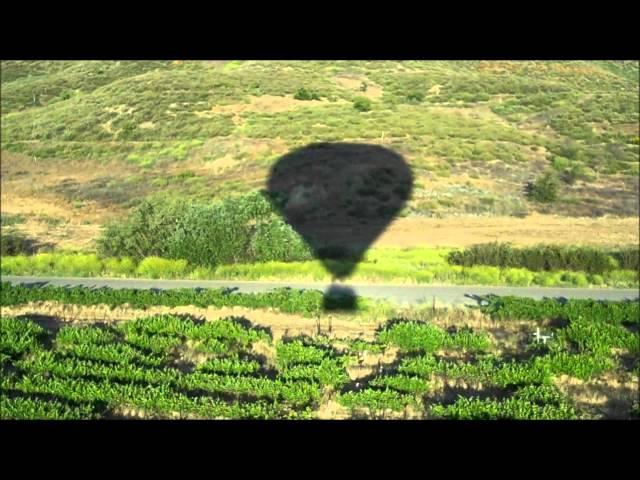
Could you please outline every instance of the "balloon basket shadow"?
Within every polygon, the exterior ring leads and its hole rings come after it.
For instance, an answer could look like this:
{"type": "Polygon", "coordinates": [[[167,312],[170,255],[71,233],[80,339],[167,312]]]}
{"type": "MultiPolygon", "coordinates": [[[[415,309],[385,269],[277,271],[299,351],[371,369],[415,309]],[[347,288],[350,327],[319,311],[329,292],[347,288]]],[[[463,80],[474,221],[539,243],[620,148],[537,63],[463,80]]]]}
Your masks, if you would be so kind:
{"type": "Polygon", "coordinates": [[[357,297],[354,291],[348,287],[335,285],[331,285],[328,290],[324,293],[323,300],[323,307],[324,311],[339,312],[352,312],[358,309],[357,297]]]}

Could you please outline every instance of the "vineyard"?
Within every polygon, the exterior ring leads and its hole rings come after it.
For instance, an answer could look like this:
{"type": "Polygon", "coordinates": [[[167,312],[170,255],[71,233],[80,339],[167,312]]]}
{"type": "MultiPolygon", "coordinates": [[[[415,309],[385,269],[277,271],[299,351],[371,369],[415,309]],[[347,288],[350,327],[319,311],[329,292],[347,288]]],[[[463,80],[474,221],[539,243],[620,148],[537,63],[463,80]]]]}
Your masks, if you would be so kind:
{"type": "Polygon", "coordinates": [[[362,324],[373,333],[366,338],[338,331],[275,336],[264,314],[267,306],[303,317],[320,316],[321,292],[286,290],[264,294],[242,294],[211,290],[149,291],[67,288],[26,288],[2,284],[0,332],[0,418],[5,419],[120,419],[124,418],[199,419],[571,419],[637,418],[640,365],[640,303],[632,302],[534,300],[512,297],[487,297],[481,306],[468,310],[425,311],[398,310],[384,322],[362,324]],[[153,314],[122,321],[93,321],[43,315],[43,302],[86,308],[96,305],[142,310],[156,305],[181,306],[240,306],[252,308],[251,318],[227,316],[211,321],[186,313],[153,314]],[[16,306],[28,307],[29,314],[12,314],[16,306]]]}

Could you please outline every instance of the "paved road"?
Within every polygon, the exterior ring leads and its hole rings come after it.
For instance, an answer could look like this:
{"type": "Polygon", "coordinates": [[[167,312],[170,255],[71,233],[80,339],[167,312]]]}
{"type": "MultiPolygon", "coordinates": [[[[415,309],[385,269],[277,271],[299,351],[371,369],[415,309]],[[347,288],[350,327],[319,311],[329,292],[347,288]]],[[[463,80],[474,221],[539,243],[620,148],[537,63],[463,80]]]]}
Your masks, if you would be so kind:
{"type": "MultiPolygon", "coordinates": [[[[351,288],[358,296],[381,299],[386,299],[405,304],[415,304],[423,302],[433,302],[434,296],[437,304],[455,305],[476,303],[471,297],[490,294],[503,295],[513,295],[538,299],[546,297],[581,298],[591,298],[601,300],[613,300],[636,299],[640,297],[639,289],[560,288],[552,287],[500,287],[478,286],[388,285],[384,284],[364,285],[346,283],[339,286],[351,288]]],[[[261,292],[281,287],[289,287],[295,289],[314,289],[326,291],[331,285],[322,283],[305,283],[195,280],[162,280],[48,277],[31,277],[3,276],[1,281],[8,281],[15,284],[44,284],[60,286],[82,286],[96,288],[102,287],[148,289],[203,288],[233,288],[240,292],[261,292]]]]}

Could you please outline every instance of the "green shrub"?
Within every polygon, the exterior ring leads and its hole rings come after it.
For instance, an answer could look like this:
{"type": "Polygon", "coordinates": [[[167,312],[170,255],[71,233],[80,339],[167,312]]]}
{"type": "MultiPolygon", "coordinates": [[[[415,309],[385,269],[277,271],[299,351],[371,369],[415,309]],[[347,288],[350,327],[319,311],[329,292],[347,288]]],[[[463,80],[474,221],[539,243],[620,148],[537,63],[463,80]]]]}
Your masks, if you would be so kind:
{"type": "Polygon", "coordinates": [[[153,199],[144,201],[131,212],[127,218],[118,220],[108,224],[97,242],[98,252],[103,256],[109,257],[128,256],[138,260],[148,256],[168,256],[167,239],[175,224],[177,218],[184,209],[185,205],[175,201],[170,202],[165,199],[153,199]]]}
{"type": "Polygon", "coordinates": [[[562,145],[559,150],[559,154],[563,157],[565,157],[568,159],[574,160],[577,158],[579,151],[579,146],[573,141],[569,141],[562,145]]]}
{"type": "Polygon", "coordinates": [[[355,109],[361,112],[366,112],[370,111],[372,107],[371,102],[368,98],[364,97],[356,97],[353,102],[353,105],[355,109]]]}
{"type": "Polygon", "coordinates": [[[476,265],[492,265],[504,267],[518,267],[513,247],[507,243],[493,242],[495,243],[481,244],[473,245],[461,251],[455,250],[449,253],[447,259],[449,264],[469,267],[476,265]]]}
{"type": "Polygon", "coordinates": [[[500,283],[500,271],[498,267],[484,266],[474,266],[465,270],[465,274],[472,284],[485,285],[494,285],[500,283]]]}
{"type": "Polygon", "coordinates": [[[562,270],[581,271],[593,274],[599,274],[621,268],[626,269],[632,269],[638,266],[638,251],[632,247],[612,250],[586,246],[577,247],[554,245],[538,245],[527,247],[516,248],[507,243],[490,243],[473,245],[462,251],[455,250],[449,253],[447,259],[450,264],[468,267],[479,265],[490,265],[505,268],[517,267],[533,271],[553,271],[562,270]]]}
{"type": "Polygon", "coordinates": [[[541,203],[549,203],[554,202],[557,198],[560,185],[559,181],[556,175],[551,172],[547,172],[533,183],[528,183],[526,189],[526,195],[532,200],[541,203]]]}
{"type": "Polygon", "coordinates": [[[23,255],[19,255],[15,256],[11,256],[9,257],[3,256],[0,262],[0,273],[7,275],[28,275],[32,273],[31,268],[30,257],[23,255]]]}
{"type": "Polygon", "coordinates": [[[301,261],[314,259],[313,252],[296,231],[289,225],[280,219],[275,219],[270,222],[257,225],[249,246],[250,253],[253,258],[261,262],[272,261],[301,261]]]}
{"type": "Polygon", "coordinates": [[[122,258],[109,258],[104,260],[104,265],[105,271],[111,274],[115,274],[124,276],[128,276],[134,272],[136,267],[135,263],[132,259],[128,257],[122,258]]]}
{"type": "Polygon", "coordinates": [[[32,270],[38,272],[45,273],[55,273],[55,255],[48,253],[39,253],[30,257],[30,261],[32,270]]]}
{"type": "Polygon", "coordinates": [[[250,239],[250,229],[246,220],[230,211],[225,205],[217,205],[196,204],[188,206],[176,220],[176,227],[167,233],[167,257],[185,259],[194,265],[213,266],[223,264],[240,262],[249,258],[247,252],[250,239]]]}
{"type": "Polygon", "coordinates": [[[291,246],[299,245],[293,250],[293,256],[302,256],[299,243],[293,236],[293,232],[281,228],[279,237],[275,235],[272,246],[266,244],[269,228],[260,226],[273,220],[276,206],[260,191],[241,196],[230,197],[218,203],[168,200],[161,198],[147,200],[133,210],[129,216],[107,226],[98,242],[98,251],[102,256],[111,257],[126,256],[136,260],[151,256],[187,260],[190,264],[211,267],[224,264],[263,260],[256,252],[271,258],[275,255],[270,250],[281,248],[277,243],[286,234],[291,240],[291,246]],[[251,241],[256,231],[260,238],[251,241]]]}
{"type": "Polygon", "coordinates": [[[320,100],[320,98],[319,94],[311,90],[309,90],[303,87],[301,87],[294,95],[294,99],[301,100],[307,100],[305,101],[314,100],[320,100]]]}
{"type": "Polygon", "coordinates": [[[503,274],[504,282],[509,285],[520,286],[530,286],[534,279],[534,274],[528,270],[524,269],[508,268],[503,274]]]}
{"type": "Polygon", "coordinates": [[[585,167],[581,164],[575,164],[569,168],[565,169],[561,176],[562,181],[570,185],[574,185],[577,180],[584,180],[589,178],[585,167]]]}
{"type": "Polygon", "coordinates": [[[561,180],[565,183],[569,185],[571,185],[575,184],[576,180],[578,179],[578,175],[575,169],[566,169],[561,175],[561,180]]]}
{"type": "Polygon", "coordinates": [[[624,270],[617,270],[608,272],[604,275],[605,281],[607,285],[612,287],[627,288],[633,286],[637,284],[639,275],[638,271],[624,270]]]}
{"type": "Polygon", "coordinates": [[[149,257],[142,260],[136,269],[136,274],[144,277],[156,279],[157,278],[168,278],[180,276],[185,272],[187,265],[187,260],[170,260],[157,257],[149,257]]]}
{"type": "Polygon", "coordinates": [[[204,280],[208,279],[215,278],[215,271],[210,268],[206,267],[195,267],[188,277],[195,280],[204,280]]]}
{"type": "Polygon", "coordinates": [[[64,255],[54,257],[53,270],[56,274],[72,276],[95,276],[100,274],[103,268],[102,263],[95,254],[62,254],[64,255]]]}
{"type": "Polygon", "coordinates": [[[554,156],[552,160],[552,165],[554,169],[560,172],[563,171],[568,168],[570,164],[570,160],[564,157],[560,156],[554,156]]]}
{"type": "Polygon", "coordinates": [[[410,102],[414,102],[419,103],[423,101],[425,97],[424,93],[419,91],[415,91],[407,94],[407,100],[410,102]]]}
{"type": "Polygon", "coordinates": [[[576,272],[577,273],[571,272],[567,272],[569,273],[563,274],[562,280],[569,282],[573,285],[577,287],[585,287],[589,285],[587,278],[584,273],[576,272]]]}
{"type": "Polygon", "coordinates": [[[626,270],[631,270],[640,271],[640,248],[636,246],[622,249],[612,252],[612,256],[618,263],[620,268],[626,270]]]}
{"type": "Polygon", "coordinates": [[[556,273],[548,272],[536,273],[533,279],[533,283],[537,285],[546,287],[555,286],[560,284],[560,273],[554,272],[556,273]]]}

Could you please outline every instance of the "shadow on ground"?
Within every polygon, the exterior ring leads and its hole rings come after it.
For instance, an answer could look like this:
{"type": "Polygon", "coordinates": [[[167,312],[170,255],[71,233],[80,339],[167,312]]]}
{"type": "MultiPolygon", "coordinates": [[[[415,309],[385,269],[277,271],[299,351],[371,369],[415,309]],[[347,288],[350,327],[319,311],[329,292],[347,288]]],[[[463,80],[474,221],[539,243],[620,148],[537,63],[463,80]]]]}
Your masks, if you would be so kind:
{"type": "MultiPolygon", "coordinates": [[[[413,183],[413,175],[405,160],[398,153],[377,145],[346,143],[317,143],[292,151],[279,159],[270,172],[267,191],[273,204],[286,222],[300,234],[335,280],[345,278],[351,275],[369,247],[399,214],[411,194],[413,183]]],[[[326,310],[355,309],[355,301],[343,300],[348,297],[332,289],[329,293],[345,298],[339,302],[326,298],[325,305],[326,310]]]]}

